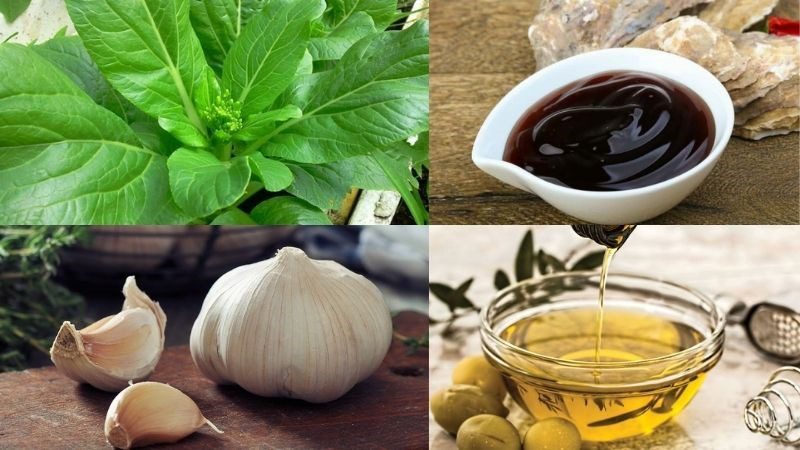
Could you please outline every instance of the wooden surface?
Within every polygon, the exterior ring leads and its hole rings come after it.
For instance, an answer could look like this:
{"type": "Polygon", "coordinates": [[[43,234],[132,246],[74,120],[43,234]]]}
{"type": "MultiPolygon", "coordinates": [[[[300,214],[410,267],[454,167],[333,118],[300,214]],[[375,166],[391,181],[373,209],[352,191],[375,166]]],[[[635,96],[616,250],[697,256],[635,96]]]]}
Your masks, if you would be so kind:
{"type": "MultiPolygon", "coordinates": [[[[565,215],[533,195],[502,183],[477,169],[470,160],[473,141],[479,128],[492,108],[511,88],[535,71],[534,58],[527,37],[527,29],[535,12],[536,0],[482,0],[448,1],[441,0],[433,3],[431,11],[431,152],[432,180],[430,197],[432,224],[539,224],[572,223],[576,220],[565,215]]],[[[795,133],[787,136],[769,138],[756,142],[732,138],[718,165],[700,188],[674,209],[651,221],[663,224],[727,224],[800,223],[800,140],[795,133]]]]}
{"type": "MultiPolygon", "coordinates": [[[[710,295],[725,293],[752,304],[764,300],[800,309],[800,226],[755,226],[741,227],[719,226],[644,226],[637,229],[615,257],[610,272],[643,274],[688,285],[710,295]]],[[[795,447],[784,446],[765,436],[749,432],[743,421],[744,406],[761,388],[777,365],[761,356],[749,342],[742,326],[730,325],[726,329],[726,340],[723,356],[688,407],[674,419],[650,435],[609,444],[584,444],[582,450],[789,450],[795,447]]],[[[496,291],[493,285],[493,272],[500,268],[511,274],[518,245],[528,226],[484,226],[462,227],[434,226],[430,232],[430,280],[455,286],[471,277],[475,277],[467,295],[479,306],[484,306],[496,291]]],[[[440,335],[442,324],[431,328],[430,387],[432,392],[450,386],[452,369],[463,356],[481,353],[480,338],[476,330],[469,331],[463,339],[445,339],[440,335]]],[[[534,226],[535,246],[561,258],[575,249],[595,245],[579,237],[567,226],[534,226]]],[[[455,440],[430,419],[430,449],[435,450],[456,450],[455,440]]],[[[432,318],[448,317],[444,303],[431,299],[430,312],[432,318]]],[[[478,325],[476,315],[458,322],[457,326],[469,329],[478,325]]],[[[512,406],[512,422],[524,414],[519,408],[512,406]]]]}
{"type": "MultiPolygon", "coordinates": [[[[187,346],[167,348],[150,380],[164,382],[180,389],[196,401],[204,415],[226,433],[218,435],[206,427],[173,446],[177,448],[263,448],[268,449],[307,448],[398,448],[421,449],[427,444],[428,355],[426,350],[410,356],[395,338],[389,353],[380,367],[371,377],[356,386],[342,398],[328,404],[316,405],[295,400],[260,398],[234,386],[217,386],[195,369],[187,346]]],[[[54,367],[0,374],[0,448],[33,448],[37,449],[68,448],[93,449],[108,448],[103,433],[104,418],[114,395],[97,390],[87,385],[79,385],[59,374],[54,367]]],[[[394,320],[395,332],[407,335],[420,335],[427,329],[427,317],[416,313],[400,313],[394,320]]]]}

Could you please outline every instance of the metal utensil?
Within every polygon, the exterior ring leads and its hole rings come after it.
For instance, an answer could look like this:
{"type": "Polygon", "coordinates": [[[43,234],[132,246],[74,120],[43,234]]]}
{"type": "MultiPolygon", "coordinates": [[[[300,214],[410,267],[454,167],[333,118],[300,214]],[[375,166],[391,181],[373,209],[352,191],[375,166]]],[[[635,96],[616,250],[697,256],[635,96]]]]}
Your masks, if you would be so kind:
{"type": "Polygon", "coordinates": [[[759,352],[781,364],[792,365],[800,363],[800,313],[789,306],[770,302],[760,302],[749,307],[740,300],[724,296],[719,296],[714,300],[723,303],[723,309],[728,310],[727,317],[728,324],[741,324],[745,329],[749,340],[759,352]]]}
{"type": "Polygon", "coordinates": [[[761,392],[750,400],[745,406],[744,417],[745,423],[752,432],[764,434],[788,444],[800,445],[800,370],[796,367],[784,367],[774,372],[761,392]]]}

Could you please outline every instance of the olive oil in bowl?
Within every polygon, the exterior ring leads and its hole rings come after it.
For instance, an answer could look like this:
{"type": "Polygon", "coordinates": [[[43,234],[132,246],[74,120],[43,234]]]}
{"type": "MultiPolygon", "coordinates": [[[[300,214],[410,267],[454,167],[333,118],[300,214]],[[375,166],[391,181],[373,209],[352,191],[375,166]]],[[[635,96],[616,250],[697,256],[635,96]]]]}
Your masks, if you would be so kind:
{"type": "MultiPolygon", "coordinates": [[[[537,367],[527,368],[531,376],[519,374],[505,379],[512,398],[538,420],[551,417],[567,418],[577,426],[583,438],[590,441],[607,441],[649,433],[681,411],[697,392],[705,375],[705,370],[692,371],[674,380],[658,382],[661,372],[654,368],[651,377],[656,384],[645,389],[623,389],[619,392],[611,392],[607,389],[598,389],[598,385],[625,384],[625,377],[603,377],[603,368],[598,368],[588,383],[565,383],[551,388],[537,381],[537,367]]],[[[565,361],[623,364],[667,356],[689,349],[703,341],[704,337],[700,332],[685,324],[638,311],[606,308],[604,312],[604,329],[601,348],[597,349],[596,322],[596,308],[580,308],[555,311],[521,319],[504,330],[499,336],[514,346],[539,354],[565,361]]]]}
{"type": "Polygon", "coordinates": [[[613,441],[649,433],[681,412],[696,394],[707,374],[721,357],[724,340],[724,314],[713,302],[701,293],[674,283],[642,276],[613,273],[608,275],[602,306],[602,319],[598,315],[598,294],[601,283],[600,274],[585,272],[557,274],[518,283],[502,291],[482,312],[481,336],[485,356],[503,375],[506,386],[514,401],[538,420],[553,417],[567,419],[577,427],[584,441],[613,441]]]}

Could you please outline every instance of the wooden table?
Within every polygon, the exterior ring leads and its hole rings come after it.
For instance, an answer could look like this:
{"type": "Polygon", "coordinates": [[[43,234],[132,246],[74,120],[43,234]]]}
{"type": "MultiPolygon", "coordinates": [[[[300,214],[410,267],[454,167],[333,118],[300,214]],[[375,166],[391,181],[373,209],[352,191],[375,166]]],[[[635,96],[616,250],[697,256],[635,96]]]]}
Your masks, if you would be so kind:
{"type": "MultiPolygon", "coordinates": [[[[206,417],[226,433],[219,435],[206,427],[176,444],[174,448],[344,448],[348,449],[371,448],[425,448],[428,435],[428,354],[425,350],[409,356],[404,346],[395,339],[387,356],[378,370],[339,400],[326,404],[316,405],[295,400],[260,398],[234,386],[216,386],[196,369],[186,346],[167,348],[151,380],[169,383],[194,399],[206,417]]],[[[104,417],[115,394],[103,392],[86,385],[79,385],[58,373],[54,367],[0,374],[0,448],[78,448],[83,449],[108,448],[103,433],[104,417]]],[[[423,334],[428,325],[426,316],[415,313],[400,313],[394,320],[395,331],[407,335],[423,334]]]]}
{"type": "MultiPolygon", "coordinates": [[[[491,109],[510,89],[535,71],[533,54],[527,38],[527,30],[535,13],[537,0],[483,0],[441,1],[434,2],[431,11],[431,157],[433,171],[430,198],[432,222],[439,224],[543,224],[572,223],[576,220],[560,212],[534,195],[518,190],[483,173],[472,164],[470,156],[473,142],[479,128],[491,109]]],[[[756,142],[732,138],[718,165],[701,187],[677,207],[651,221],[663,224],[729,224],[800,223],[800,140],[796,132],[787,136],[769,138],[756,142]]]]}

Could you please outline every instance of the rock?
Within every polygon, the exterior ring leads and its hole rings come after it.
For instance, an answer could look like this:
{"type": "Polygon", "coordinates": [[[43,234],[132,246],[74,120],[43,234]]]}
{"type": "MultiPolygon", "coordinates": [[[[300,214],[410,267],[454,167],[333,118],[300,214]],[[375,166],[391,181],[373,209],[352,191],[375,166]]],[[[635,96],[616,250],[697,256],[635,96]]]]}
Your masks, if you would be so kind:
{"type": "Polygon", "coordinates": [[[729,37],[719,29],[711,26],[694,16],[682,16],[644,32],[632,41],[627,47],[637,47],[661,50],[682,56],[697,63],[705,68],[723,82],[736,79],[744,73],[747,67],[747,59],[740,54],[729,37]]]}
{"type": "Polygon", "coordinates": [[[740,126],[745,124],[749,121],[770,111],[780,108],[796,106],[800,106],[800,75],[797,75],[781,83],[771,90],[764,96],[752,102],[736,114],[735,124],[740,126]]]}
{"type": "Polygon", "coordinates": [[[631,41],[640,33],[677,16],[683,10],[712,0],[574,0],[541,0],[538,11],[529,30],[528,36],[533,47],[538,69],[570,56],[598,49],[623,46],[631,41]]]}
{"type": "Polygon", "coordinates": [[[750,77],[757,76],[754,82],[742,88],[729,90],[736,109],[740,110],[753,101],[764,96],[779,84],[791,78],[800,72],[800,38],[792,36],[774,36],[759,32],[742,33],[736,37],[734,44],[740,53],[749,59],[746,71],[750,77]]]}
{"type": "Polygon", "coordinates": [[[795,107],[778,109],[771,111],[749,121],[743,126],[735,126],[733,133],[734,135],[753,140],[759,140],[771,136],[787,134],[796,131],[800,128],[800,108],[795,107]]]}
{"type": "Polygon", "coordinates": [[[796,0],[780,0],[778,4],[774,10],[773,9],[772,15],[788,18],[795,20],[800,20],[800,3],[796,0]]]}
{"type": "Polygon", "coordinates": [[[750,139],[759,139],[769,136],[788,133],[798,129],[798,111],[800,101],[800,37],[778,37],[759,32],[742,33],[723,30],[692,16],[679,17],[645,32],[632,41],[628,46],[658,49],[683,56],[696,62],[707,69],[723,82],[731,97],[736,111],[735,130],[733,134],[750,139]]]}
{"type": "Polygon", "coordinates": [[[714,26],[725,29],[739,32],[743,31],[752,25],[761,20],[772,11],[774,7],[778,4],[778,0],[716,0],[701,11],[699,17],[704,21],[714,26]]]}

